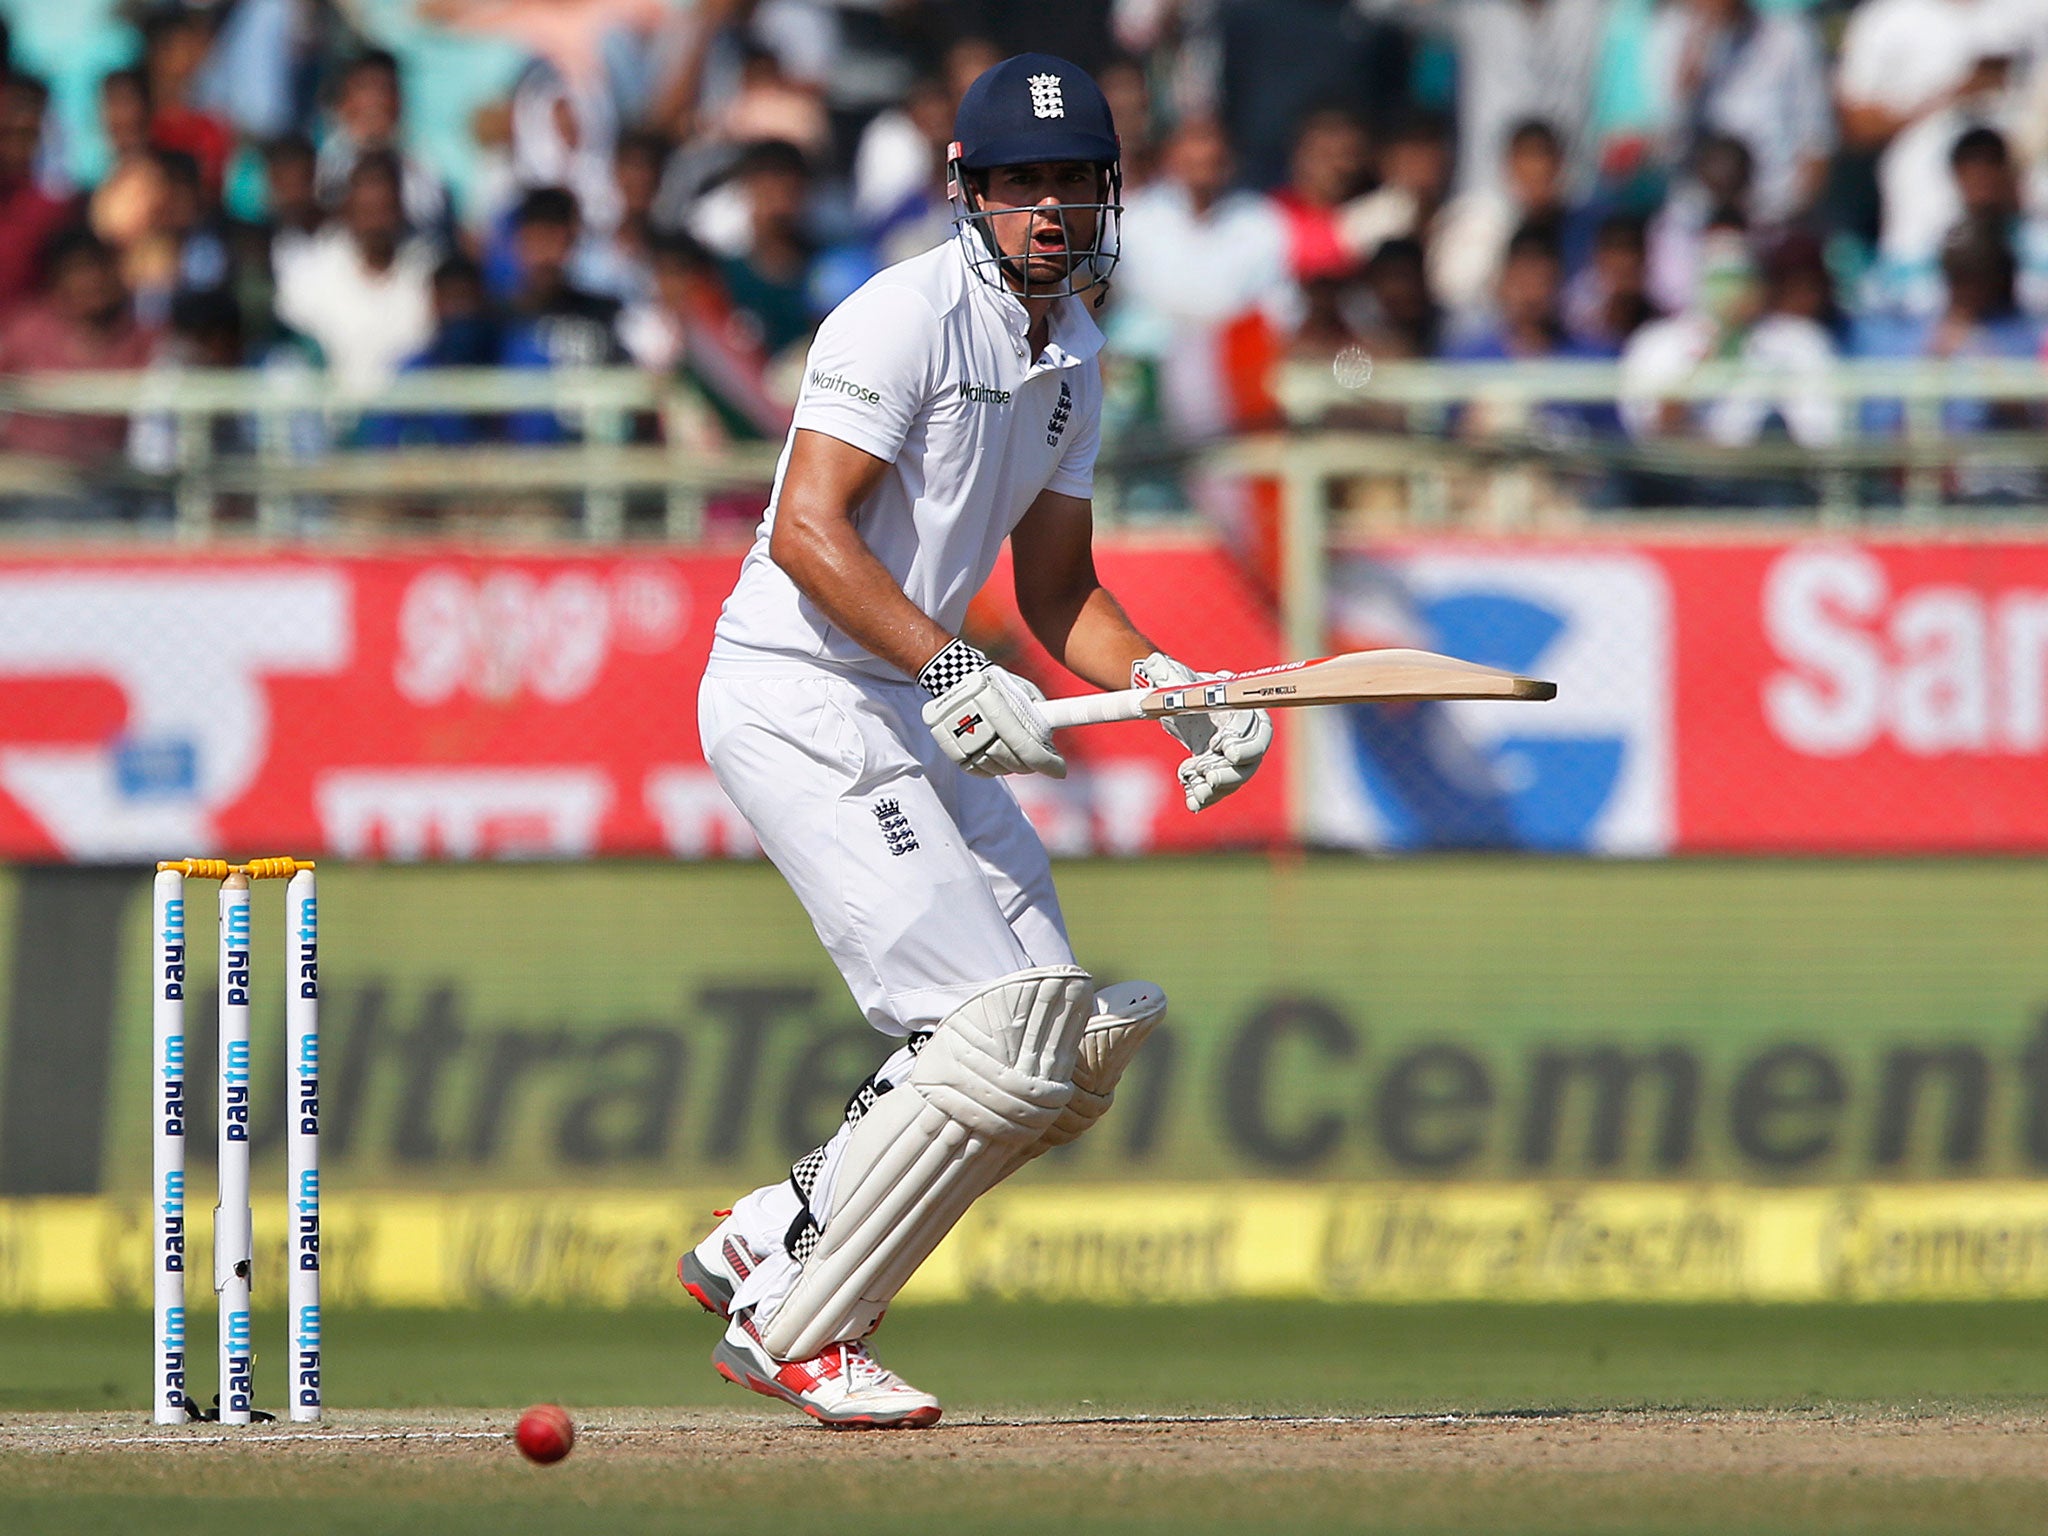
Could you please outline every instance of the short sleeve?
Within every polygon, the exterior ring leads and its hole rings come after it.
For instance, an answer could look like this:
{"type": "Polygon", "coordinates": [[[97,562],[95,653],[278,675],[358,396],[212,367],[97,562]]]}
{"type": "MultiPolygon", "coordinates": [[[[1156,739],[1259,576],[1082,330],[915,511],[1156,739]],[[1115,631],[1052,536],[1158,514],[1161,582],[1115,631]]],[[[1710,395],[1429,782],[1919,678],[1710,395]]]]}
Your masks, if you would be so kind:
{"type": "Polygon", "coordinates": [[[938,319],[930,303],[912,288],[886,283],[865,287],[849,297],[823,321],[809,352],[794,416],[794,426],[833,437],[885,461],[894,461],[914,421],[929,399],[939,335],[938,319]]]}
{"type": "Polygon", "coordinates": [[[1077,391],[1077,404],[1060,460],[1045,488],[1057,493],[1083,499],[1092,498],[1095,463],[1100,443],[1101,390],[1099,373],[1091,364],[1086,366],[1090,376],[1077,391]]]}
{"type": "Polygon", "coordinates": [[[1834,150],[1836,139],[1834,111],[1828,96],[1825,57],[1817,32],[1804,16],[1788,16],[1777,19],[1787,40],[1788,65],[1786,72],[1791,86],[1788,103],[1788,131],[1797,149],[1810,156],[1822,156],[1834,150]]]}
{"type": "Polygon", "coordinates": [[[1860,104],[1887,103],[1894,94],[1886,80],[1890,52],[1884,13],[1865,6],[1851,13],[1843,32],[1837,64],[1836,88],[1845,99],[1860,104]]]}

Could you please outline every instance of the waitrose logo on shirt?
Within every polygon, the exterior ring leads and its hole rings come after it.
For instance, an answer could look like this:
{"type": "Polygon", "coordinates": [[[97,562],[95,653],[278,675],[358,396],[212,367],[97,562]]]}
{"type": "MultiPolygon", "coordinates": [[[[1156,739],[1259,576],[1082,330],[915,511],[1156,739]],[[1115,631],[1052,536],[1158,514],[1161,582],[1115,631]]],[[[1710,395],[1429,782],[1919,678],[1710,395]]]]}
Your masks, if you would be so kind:
{"type": "Polygon", "coordinates": [[[880,401],[879,392],[861,385],[842,375],[825,373],[814,369],[809,375],[809,383],[816,389],[844,394],[865,404],[874,404],[880,401]]]}
{"type": "Polygon", "coordinates": [[[959,396],[966,403],[1004,405],[1011,403],[1012,396],[1010,391],[963,381],[958,387],[959,396]]]}

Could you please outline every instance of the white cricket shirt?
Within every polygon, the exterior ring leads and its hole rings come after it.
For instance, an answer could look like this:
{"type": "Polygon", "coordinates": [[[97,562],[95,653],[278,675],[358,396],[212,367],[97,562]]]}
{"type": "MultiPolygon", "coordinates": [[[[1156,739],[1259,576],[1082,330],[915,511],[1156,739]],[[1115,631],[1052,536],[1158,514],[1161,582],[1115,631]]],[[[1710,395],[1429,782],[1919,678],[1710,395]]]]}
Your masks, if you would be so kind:
{"type": "Polygon", "coordinates": [[[846,299],[823,323],[810,349],[790,437],[783,449],[770,506],[716,628],[710,664],[720,670],[825,666],[901,681],[904,675],[831,625],[769,557],[769,539],[796,429],[820,432],[865,451],[892,466],[856,514],[857,531],[914,604],[946,629],[958,632],[971,599],[989,577],[1005,539],[1042,490],[1089,498],[1099,438],[1101,334],[1080,298],[1062,298],[1051,311],[1048,344],[1036,358],[1028,356],[1028,316],[1019,299],[972,274],[957,239],[882,271],[846,299]]]}

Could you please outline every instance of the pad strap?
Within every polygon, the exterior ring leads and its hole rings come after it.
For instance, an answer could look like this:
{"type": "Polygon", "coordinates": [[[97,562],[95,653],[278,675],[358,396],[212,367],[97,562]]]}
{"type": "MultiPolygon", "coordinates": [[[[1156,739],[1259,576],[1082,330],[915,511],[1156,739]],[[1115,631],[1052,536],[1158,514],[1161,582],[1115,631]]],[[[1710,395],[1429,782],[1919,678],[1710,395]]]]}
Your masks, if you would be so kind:
{"type": "Polygon", "coordinates": [[[912,1065],[907,1085],[877,1097],[852,1130],[831,1183],[829,1212],[794,1287],[762,1329],[762,1343],[779,1360],[806,1360],[838,1340],[865,1336],[912,1273],[978,1197],[1022,1161],[1022,1155],[1048,1132],[1071,1098],[1076,1056],[1094,992],[1086,971],[1062,965],[1017,972],[975,995],[938,1026],[912,1065]]]}
{"type": "Polygon", "coordinates": [[[1035,1143],[1021,1152],[1019,1165],[1073,1141],[1086,1132],[1110,1108],[1117,1085],[1148,1035],[1163,1021],[1168,1006],[1164,989],[1147,982],[1128,982],[1102,988],[1096,994],[1092,1015],[1085,1025],[1077,1053],[1073,1094],[1055,1121],[1035,1143]]]}

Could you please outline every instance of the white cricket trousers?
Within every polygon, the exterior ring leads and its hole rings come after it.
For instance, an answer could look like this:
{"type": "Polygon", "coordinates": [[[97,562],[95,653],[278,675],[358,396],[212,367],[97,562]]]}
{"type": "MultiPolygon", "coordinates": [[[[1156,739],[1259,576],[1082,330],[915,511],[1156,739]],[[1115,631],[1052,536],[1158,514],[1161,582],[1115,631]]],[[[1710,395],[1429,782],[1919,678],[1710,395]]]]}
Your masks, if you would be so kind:
{"type": "Polygon", "coordinates": [[[753,827],[767,855],[791,886],[869,1023],[890,1036],[931,1029],[987,984],[1025,968],[1074,963],[1045,850],[1006,783],[967,774],[945,757],[922,720],[923,688],[826,671],[760,672],[713,662],[699,690],[701,745],[722,789],[753,827]]]}
{"type": "MultiPolygon", "coordinates": [[[[1024,968],[1074,963],[1045,851],[1011,791],[1001,780],[968,775],[944,756],[922,721],[924,689],[819,670],[795,675],[722,668],[714,661],[699,690],[700,738],[715,775],[798,897],[870,1024],[890,1036],[930,1030],[990,983],[1024,968]]],[[[734,1313],[751,1310],[760,1325],[770,1321],[802,1271],[784,1244],[804,1206],[786,1178],[736,1200],[728,1223],[758,1258],[734,1297],[734,1313]]],[[[851,1127],[843,1122],[821,1150],[815,1188],[818,1210],[830,1209],[830,1193],[851,1127]]],[[[896,1050],[875,1074],[876,1084],[906,1082],[914,1058],[907,1047],[896,1050]]]]}

